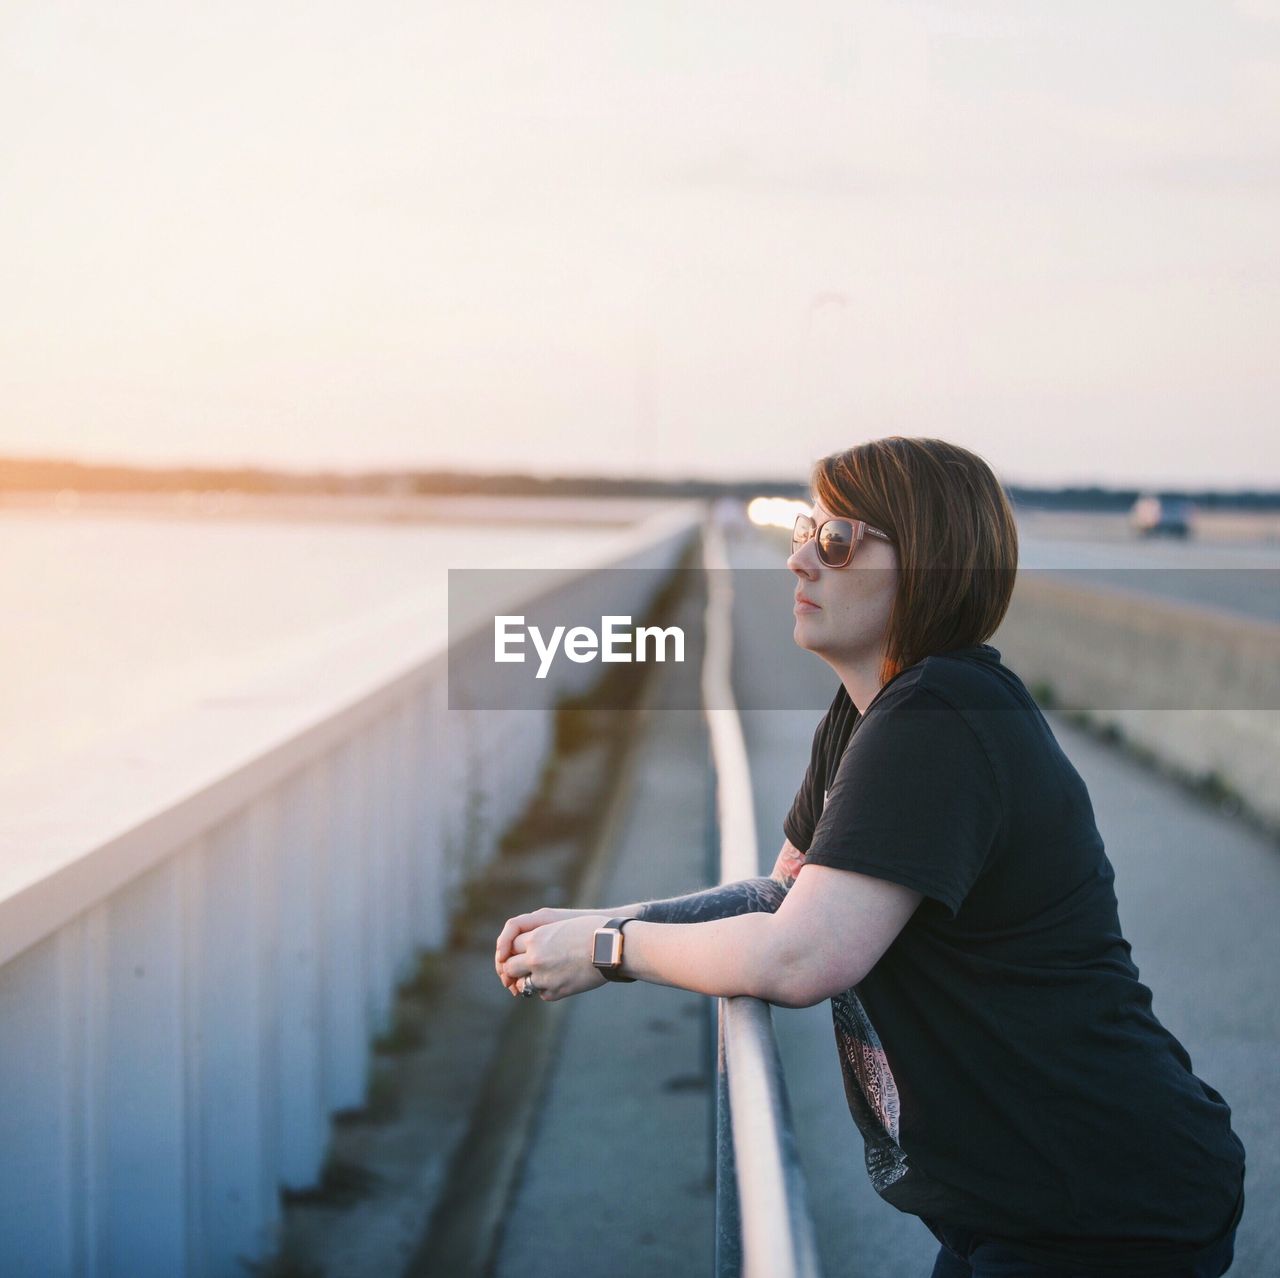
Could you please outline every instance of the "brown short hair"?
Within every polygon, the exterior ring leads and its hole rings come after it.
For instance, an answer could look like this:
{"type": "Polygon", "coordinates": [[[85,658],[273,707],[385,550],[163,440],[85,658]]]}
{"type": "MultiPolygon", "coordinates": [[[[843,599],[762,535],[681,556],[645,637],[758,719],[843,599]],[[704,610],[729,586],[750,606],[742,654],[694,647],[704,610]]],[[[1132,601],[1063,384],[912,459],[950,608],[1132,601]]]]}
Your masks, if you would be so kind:
{"type": "Polygon", "coordinates": [[[826,457],[815,463],[811,485],[815,500],[833,515],[864,519],[893,538],[900,567],[899,587],[890,614],[885,658],[880,673],[881,685],[926,656],[984,642],[996,631],[1007,610],[1016,580],[1019,541],[1010,501],[987,463],[971,451],[939,439],[892,436],[870,441],[826,457]]]}

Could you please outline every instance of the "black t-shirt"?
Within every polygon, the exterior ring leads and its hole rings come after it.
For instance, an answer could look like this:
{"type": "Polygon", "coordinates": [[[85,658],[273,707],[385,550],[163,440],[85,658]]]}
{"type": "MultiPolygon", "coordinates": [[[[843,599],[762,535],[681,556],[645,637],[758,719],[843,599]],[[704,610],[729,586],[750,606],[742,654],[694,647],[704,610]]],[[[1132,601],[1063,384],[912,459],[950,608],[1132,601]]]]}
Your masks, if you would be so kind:
{"type": "Polygon", "coordinates": [[[925,658],[884,685],[861,716],[841,685],[816,732],[806,777],[783,824],[787,838],[814,864],[850,869],[910,886],[925,896],[909,922],[861,983],[830,1000],[848,1104],[864,1139],[867,1168],[876,1192],[903,1212],[1003,1241],[1044,1262],[1097,1264],[1101,1257],[1133,1257],[1129,1271],[1204,1248],[1234,1226],[1243,1208],[1244,1147],[1230,1127],[1230,1109],[1219,1093],[1195,1076],[1185,1048],[1158,1021],[1120,928],[1113,878],[1087,790],[1026,688],[989,644],[925,658]]]}

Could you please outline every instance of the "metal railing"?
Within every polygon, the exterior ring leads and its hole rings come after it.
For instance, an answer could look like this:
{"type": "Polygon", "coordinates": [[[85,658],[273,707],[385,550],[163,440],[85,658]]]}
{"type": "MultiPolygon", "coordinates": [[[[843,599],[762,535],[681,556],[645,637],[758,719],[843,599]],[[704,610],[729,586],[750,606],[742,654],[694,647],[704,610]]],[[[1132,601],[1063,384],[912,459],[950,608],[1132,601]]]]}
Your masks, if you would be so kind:
{"type": "MultiPolygon", "coordinates": [[[[717,999],[716,1176],[715,1268],[718,1278],[816,1278],[820,1273],[814,1232],[769,1004],[748,996],[717,999]]],[[[760,874],[748,754],[731,684],[732,628],[732,590],[723,533],[713,516],[703,528],[703,563],[707,578],[706,645],[702,676],[702,701],[708,726],[715,791],[711,838],[718,843],[719,883],[729,883],[760,874]]]]}

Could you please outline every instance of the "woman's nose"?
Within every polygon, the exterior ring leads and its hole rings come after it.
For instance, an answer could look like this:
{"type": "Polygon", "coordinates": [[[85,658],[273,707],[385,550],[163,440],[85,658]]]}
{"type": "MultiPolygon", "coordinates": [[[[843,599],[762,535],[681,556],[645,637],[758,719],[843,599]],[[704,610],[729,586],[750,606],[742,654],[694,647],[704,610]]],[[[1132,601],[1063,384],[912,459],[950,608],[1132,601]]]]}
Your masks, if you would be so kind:
{"type": "Polygon", "coordinates": [[[806,562],[806,552],[808,548],[808,542],[806,545],[793,552],[787,561],[787,567],[799,576],[811,578],[816,576],[816,566],[806,562]]]}

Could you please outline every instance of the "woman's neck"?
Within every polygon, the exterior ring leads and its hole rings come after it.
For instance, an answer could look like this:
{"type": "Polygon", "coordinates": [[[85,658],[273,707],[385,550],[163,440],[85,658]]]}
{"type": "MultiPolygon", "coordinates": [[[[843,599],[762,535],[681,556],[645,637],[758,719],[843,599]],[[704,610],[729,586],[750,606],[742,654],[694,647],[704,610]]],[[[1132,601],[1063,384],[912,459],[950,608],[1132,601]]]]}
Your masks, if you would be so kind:
{"type": "Polygon", "coordinates": [[[861,660],[847,660],[824,658],[839,677],[851,701],[860,714],[865,712],[881,687],[880,674],[882,655],[861,660]]]}

